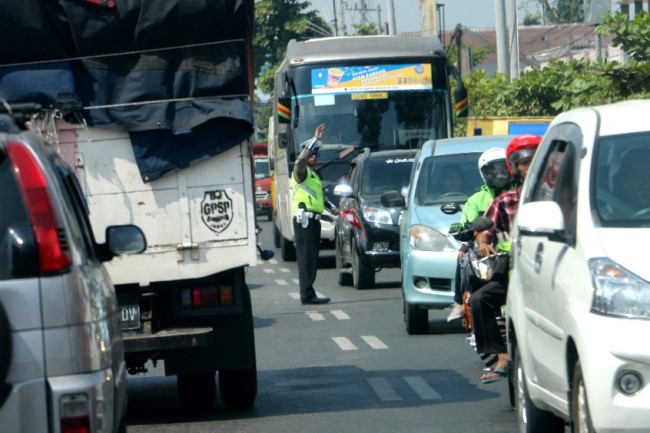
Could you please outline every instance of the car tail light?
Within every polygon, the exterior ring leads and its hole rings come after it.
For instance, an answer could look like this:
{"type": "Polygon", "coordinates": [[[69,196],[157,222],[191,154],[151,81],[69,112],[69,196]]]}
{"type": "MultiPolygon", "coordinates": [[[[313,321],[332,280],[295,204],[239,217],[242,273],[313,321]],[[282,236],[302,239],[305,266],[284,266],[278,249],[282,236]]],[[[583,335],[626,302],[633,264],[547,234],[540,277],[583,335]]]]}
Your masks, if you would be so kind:
{"type": "Polygon", "coordinates": [[[354,210],[349,209],[341,211],[341,215],[355,228],[360,231],[365,232],[358,216],[354,210]]]}
{"type": "Polygon", "coordinates": [[[7,149],[11,163],[27,207],[34,230],[39,253],[39,268],[42,273],[60,272],[68,269],[71,263],[69,252],[63,231],[56,216],[48,190],[48,181],[38,161],[30,149],[23,143],[15,141],[7,143],[7,149]]]}
{"type": "Polygon", "coordinates": [[[60,414],[61,412],[61,433],[90,433],[90,422],[88,398],[86,394],[71,394],[69,395],[62,396],[61,401],[60,414]]]}

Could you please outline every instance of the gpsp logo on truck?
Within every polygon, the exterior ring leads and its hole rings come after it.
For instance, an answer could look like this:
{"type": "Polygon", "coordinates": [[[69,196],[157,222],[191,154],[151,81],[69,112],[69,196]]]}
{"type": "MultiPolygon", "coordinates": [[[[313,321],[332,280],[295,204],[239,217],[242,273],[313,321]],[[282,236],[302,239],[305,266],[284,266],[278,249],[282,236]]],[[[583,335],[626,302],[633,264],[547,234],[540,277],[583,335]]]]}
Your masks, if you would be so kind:
{"type": "Polygon", "coordinates": [[[213,191],[206,191],[201,206],[201,215],[203,221],[209,229],[217,233],[223,232],[228,226],[232,220],[233,214],[233,207],[232,200],[228,195],[225,190],[215,190],[213,191]]]}

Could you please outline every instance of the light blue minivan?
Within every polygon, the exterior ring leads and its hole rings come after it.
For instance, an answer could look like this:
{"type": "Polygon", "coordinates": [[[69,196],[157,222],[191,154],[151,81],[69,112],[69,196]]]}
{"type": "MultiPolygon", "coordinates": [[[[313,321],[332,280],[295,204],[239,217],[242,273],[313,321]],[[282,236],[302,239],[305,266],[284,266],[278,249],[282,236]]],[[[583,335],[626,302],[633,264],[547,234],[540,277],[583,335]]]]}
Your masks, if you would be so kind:
{"type": "Polygon", "coordinates": [[[429,331],[428,309],[444,309],[453,303],[456,263],[459,246],[458,241],[448,234],[451,224],[460,222],[462,209],[468,198],[479,189],[483,182],[478,169],[478,159],[483,152],[494,147],[505,148],[513,136],[474,136],[426,141],[416,156],[400,226],[401,282],[404,300],[404,318],[408,334],[421,334],[429,331]]]}

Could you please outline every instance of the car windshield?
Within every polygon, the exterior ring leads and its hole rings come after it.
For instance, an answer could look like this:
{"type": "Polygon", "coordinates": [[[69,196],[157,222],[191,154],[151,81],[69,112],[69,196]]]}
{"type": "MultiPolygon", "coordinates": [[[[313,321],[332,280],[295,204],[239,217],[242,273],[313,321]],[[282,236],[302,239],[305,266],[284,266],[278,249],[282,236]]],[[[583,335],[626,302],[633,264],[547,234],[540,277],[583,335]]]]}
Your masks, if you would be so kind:
{"type": "Polygon", "coordinates": [[[595,154],[596,161],[595,174],[592,178],[595,191],[595,201],[596,213],[602,225],[609,227],[631,227],[650,226],[650,183],[647,179],[647,174],[650,163],[650,132],[603,137],[598,142],[595,154]]]}
{"type": "Polygon", "coordinates": [[[374,158],[369,159],[365,165],[361,181],[361,193],[367,195],[381,194],[388,191],[395,190],[399,190],[408,185],[414,160],[414,155],[395,155],[390,157],[374,158]]]}
{"type": "Polygon", "coordinates": [[[478,159],[481,153],[467,153],[463,154],[441,155],[427,158],[423,161],[421,170],[418,179],[415,192],[415,201],[417,205],[426,206],[448,202],[465,202],[469,196],[478,190],[483,182],[477,168],[478,159]]]}

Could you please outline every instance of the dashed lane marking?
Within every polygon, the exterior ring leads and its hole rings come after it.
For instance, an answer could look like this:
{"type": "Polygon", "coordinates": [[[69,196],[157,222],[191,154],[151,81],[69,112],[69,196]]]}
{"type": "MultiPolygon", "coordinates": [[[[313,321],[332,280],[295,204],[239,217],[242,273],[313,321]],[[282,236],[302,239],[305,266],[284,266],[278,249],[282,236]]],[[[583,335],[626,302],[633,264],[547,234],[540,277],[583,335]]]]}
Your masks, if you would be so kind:
{"type": "Polygon", "coordinates": [[[299,285],[299,279],[295,278],[291,280],[296,284],[299,285]]]}
{"type": "Polygon", "coordinates": [[[438,400],[442,399],[441,395],[431,388],[427,382],[420,376],[408,376],[403,378],[407,383],[419,397],[423,400],[438,400]]]}
{"type": "Polygon", "coordinates": [[[348,338],[344,337],[331,337],[334,341],[342,350],[347,351],[354,350],[358,350],[358,349],[348,338]]]}
{"type": "Polygon", "coordinates": [[[380,377],[374,377],[366,379],[374,391],[381,401],[398,401],[403,399],[398,395],[390,384],[387,379],[380,377]]]}
{"type": "Polygon", "coordinates": [[[288,273],[291,272],[290,269],[286,268],[280,268],[280,272],[284,273],[288,273]]]}
{"type": "Polygon", "coordinates": [[[279,264],[277,263],[279,262],[275,259],[272,259],[268,260],[268,263],[275,265],[279,264]]]}
{"type": "Polygon", "coordinates": [[[315,311],[306,311],[305,313],[311,320],[316,321],[322,321],[326,320],[324,316],[319,312],[315,311]]]}
{"type": "Polygon", "coordinates": [[[350,318],[351,317],[342,310],[331,310],[330,313],[335,316],[338,320],[349,320],[350,318]]]}
{"type": "Polygon", "coordinates": [[[376,350],[387,349],[388,349],[388,346],[383,343],[380,339],[374,336],[361,336],[362,339],[372,348],[376,350]]]}
{"type": "Polygon", "coordinates": [[[300,298],[299,293],[295,292],[291,292],[287,294],[291,297],[291,298],[295,300],[299,300],[300,298]]]}
{"type": "Polygon", "coordinates": [[[281,286],[285,286],[288,285],[288,282],[284,280],[280,279],[276,280],[275,279],[276,284],[281,286]]]}
{"type": "Polygon", "coordinates": [[[272,274],[270,273],[275,273],[275,269],[265,268],[263,269],[265,273],[272,274]]]}

